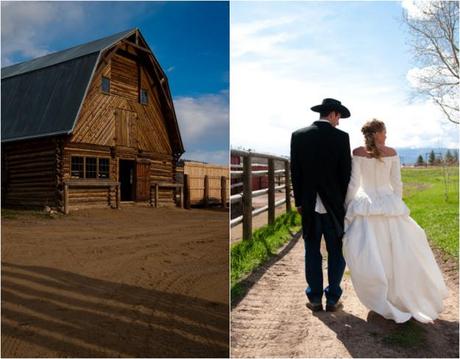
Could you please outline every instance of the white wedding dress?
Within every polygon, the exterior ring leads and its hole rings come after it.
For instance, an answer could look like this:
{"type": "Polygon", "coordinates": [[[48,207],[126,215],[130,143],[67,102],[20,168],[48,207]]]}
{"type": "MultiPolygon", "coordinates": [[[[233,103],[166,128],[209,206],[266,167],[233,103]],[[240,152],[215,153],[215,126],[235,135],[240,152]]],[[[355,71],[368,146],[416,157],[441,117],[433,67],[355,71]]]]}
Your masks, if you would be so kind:
{"type": "Polygon", "coordinates": [[[368,309],[376,312],[386,318],[401,323],[413,317],[420,322],[430,322],[438,317],[443,308],[443,300],[447,295],[447,289],[440,270],[430,248],[424,231],[409,215],[409,209],[402,200],[402,187],[399,157],[396,155],[379,159],[353,156],[352,173],[348,189],[346,201],[345,234],[343,240],[343,253],[350,271],[353,285],[359,299],[368,309]]]}

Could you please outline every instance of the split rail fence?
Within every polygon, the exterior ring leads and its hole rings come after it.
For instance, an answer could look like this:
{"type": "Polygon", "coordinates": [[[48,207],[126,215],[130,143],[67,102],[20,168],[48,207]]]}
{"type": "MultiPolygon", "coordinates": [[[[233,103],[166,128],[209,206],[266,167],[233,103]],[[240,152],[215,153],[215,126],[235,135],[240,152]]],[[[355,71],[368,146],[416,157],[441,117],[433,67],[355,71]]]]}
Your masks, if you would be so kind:
{"type": "Polygon", "coordinates": [[[287,211],[291,211],[291,190],[290,165],[289,159],[282,157],[268,154],[239,150],[231,150],[232,157],[242,157],[242,163],[238,164],[232,164],[231,177],[232,181],[231,188],[233,191],[237,188],[243,190],[230,196],[230,201],[232,205],[242,202],[242,215],[230,220],[231,228],[242,223],[243,227],[243,240],[251,239],[252,233],[252,221],[253,217],[268,211],[268,224],[274,223],[275,219],[275,209],[280,206],[285,205],[287,211]],[[252,190],[253,178],[258,176],[268,176],[268,188],[256,190],[252,190]],[[262,207],[253,210],[253,197],[268,195],[268,204],[262,207]],[[253,170],[252,167],[260,167],[260,164],[253,163],[254,158],[266,160],[268,163],[268,170],[253,170]],[[285,191],[285,198],[275,201],[275,191],[285,191]],[[276,177],[284,177],[284,184],[280,184],[276,185],[276,177]],[[282,163],[282,168],[276,169],[275,163],[282,163]],[[240,180],[237,183],[235,179],[240,180]]]}

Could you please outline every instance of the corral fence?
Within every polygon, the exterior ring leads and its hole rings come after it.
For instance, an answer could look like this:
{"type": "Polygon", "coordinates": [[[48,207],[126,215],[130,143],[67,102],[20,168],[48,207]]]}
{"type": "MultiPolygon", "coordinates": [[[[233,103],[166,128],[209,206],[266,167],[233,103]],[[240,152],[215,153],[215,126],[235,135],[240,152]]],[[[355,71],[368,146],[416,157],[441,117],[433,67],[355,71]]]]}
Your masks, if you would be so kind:
{"type": "Polygon", "coordinates": [[[224,207],[228,207],[229,199],[229,192],[228,188],[229,180],[229,171],[228,166],[223,166],[191,161],[185,161],[181,167],[177,171],[179,177],[177,181],[183,183],[184,203],[184,207],[189,208],[194,205],[207,207],[213,205],[220,205],[224,207]]]}
{"type": "MultiPolygon", "coordinates": [[[[287,211],[291,211],[291,192],[290,163],[288,158],[274,155],[241,150],[231,150],[232,163],[231,166],[231,193],[230,200],[232,207],[242,205],[242,214],[231,219],[230,224],[232,228],[242,223],[243,227],[243,240],[252,238],[252,223],[253,217],[268,211],[268,224],[274,223],[275,219],[275,209],[280,206],[285,205],[287,211]],[[260,208],[253,209],[253,197],[268,195],[268,204],[260,208]],[[253,179],[259,177],[265,177],[267,186],[268,187],[254,190],[255,183],[261,183],[253,179]],[[284,190],[285,198],[275,201],[275,192],[284,190]],[[232,161],[236,158],[240,158],[242,161],[232,161]],[[266,169],[259,170],[265,166],[266,169]]],[[[233,212],[231,217],[235,216],[235,212],[233,212]]]]}

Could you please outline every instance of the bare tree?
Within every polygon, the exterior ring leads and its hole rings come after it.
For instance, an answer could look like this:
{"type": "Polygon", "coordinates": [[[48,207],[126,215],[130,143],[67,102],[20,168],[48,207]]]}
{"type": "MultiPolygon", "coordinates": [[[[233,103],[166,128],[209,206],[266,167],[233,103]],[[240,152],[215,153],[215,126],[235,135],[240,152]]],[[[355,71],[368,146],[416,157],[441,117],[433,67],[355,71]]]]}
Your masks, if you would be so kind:
{"type": "Polygon", "coordinates": [[[456,124],[460,124],[459,104],[459,58],[458,31],[459,1],[411,1],[411,11],[406,9],[403,14],[404,22],[408,27],[411,37],[411,45],[413,49],[414,59],[420,68],[413,69],[409,72],[408,76],[418,95],[429,97],[442,109],[448,120],[456,124]]]}

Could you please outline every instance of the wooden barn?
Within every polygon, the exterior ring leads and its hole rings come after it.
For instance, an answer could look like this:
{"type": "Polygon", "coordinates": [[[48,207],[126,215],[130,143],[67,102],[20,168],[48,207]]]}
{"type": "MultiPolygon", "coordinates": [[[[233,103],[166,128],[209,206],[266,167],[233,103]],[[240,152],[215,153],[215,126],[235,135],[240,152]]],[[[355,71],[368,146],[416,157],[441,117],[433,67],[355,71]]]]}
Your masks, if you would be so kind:
{"type": "Polygon", "coordinates": [[[167,79],[157,60],[138,29],[127,31],[15,65],[3,68],[1,84],[2,204],[7,207],[52,207],[66,212],[69,208],[95,206],[117,207],[120,202],[148,202],[154,196],[160,205],[174,205],[176,197],[176,165],[184,150],[167,79]]]}

